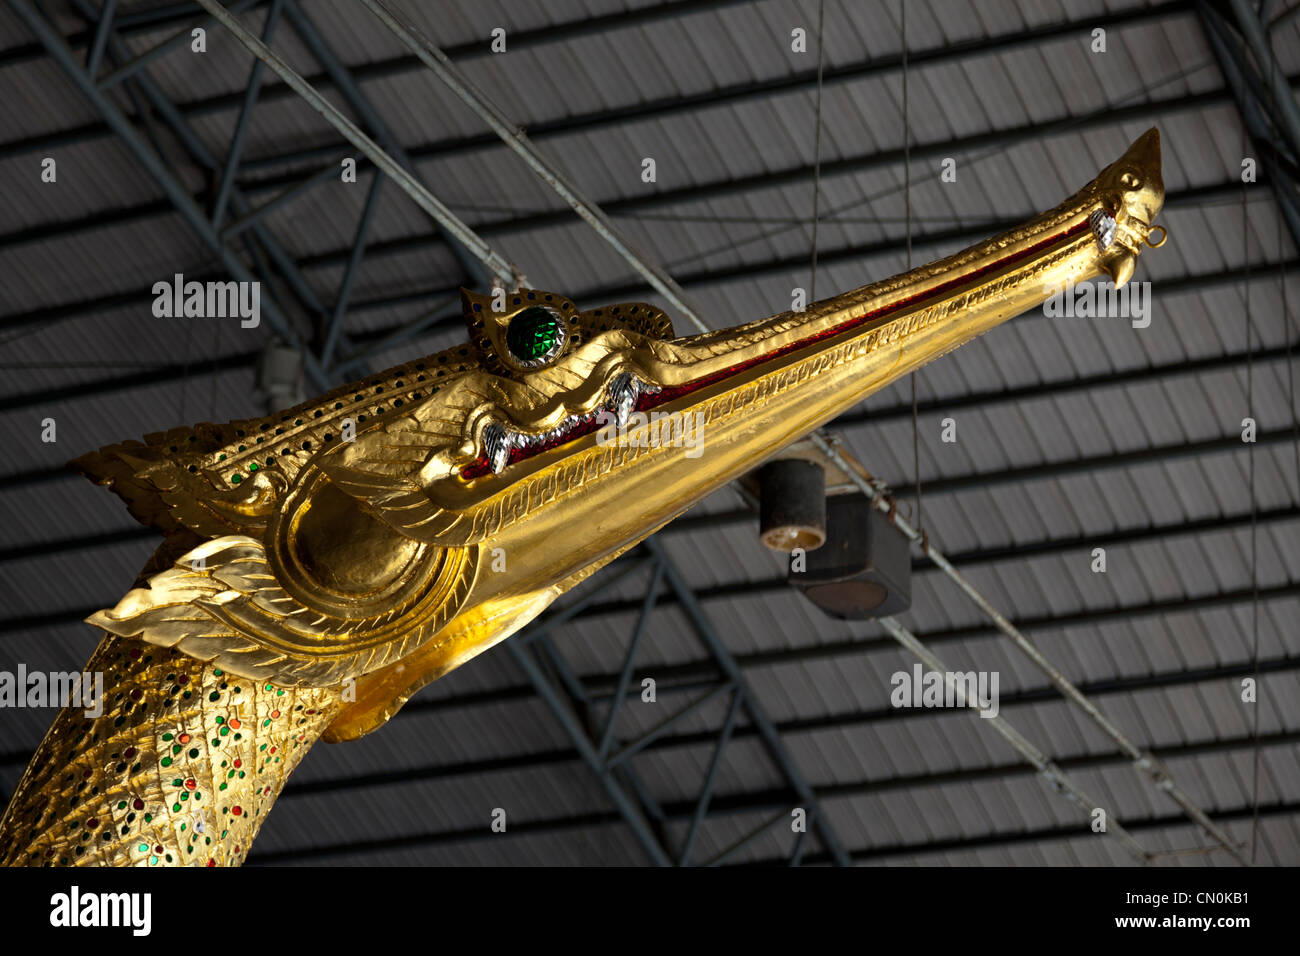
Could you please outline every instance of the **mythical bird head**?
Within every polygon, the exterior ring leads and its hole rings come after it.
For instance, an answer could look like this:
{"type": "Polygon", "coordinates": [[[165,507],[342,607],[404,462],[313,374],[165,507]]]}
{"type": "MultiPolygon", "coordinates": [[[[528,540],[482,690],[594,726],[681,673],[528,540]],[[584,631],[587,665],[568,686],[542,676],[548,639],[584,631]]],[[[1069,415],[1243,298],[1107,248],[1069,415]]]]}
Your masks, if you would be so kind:
{"type": "Polygon", "coordinates": [[[182,558],[90,621],[118,635],[142,637],[258,679],[321,686],[355,678],[360,692],[338,720],[333,737],[355,736],[381,724],[414,690],[517,630],[563,592],[704,497],[890,382],[1044,300],[1045,289],[1107,273],[1122,285],[1150,237],[1163,200],[1158,135],[1153,129],[1072,198],[1015,229],[918,269],[746,325],[677,338],[665,313],[643,302],[582,310],[561,294],[530,289],[463,296],[468,342],[375,375],[272,417],[176,430],[85,455],[75,465],[124,497],[135,516],[187,544],[182,558]],[[667,440],[659,424],[689,415],[708,447],[696,457],[667,440]]]}
{"type": "MultiPolygon", "coordinates": [[[[1105,168],[1093,186],[1101,202],[1090,218],[1094,233],[1105,254],[1101,265],[1118,287],[1123,285],[1133,276],[1137,256],[1144,244],[1148,244],[1153,228],[1163,231],[1163,227],[1154,226],[1154,220],[1164,203],[1164,186],[1161,174],[1160,136],[1154,127],[1136,140],[1119,159],[1105,168]]],[[[1164,236],[1153,245],[1162,245],[1164,236]]]]}

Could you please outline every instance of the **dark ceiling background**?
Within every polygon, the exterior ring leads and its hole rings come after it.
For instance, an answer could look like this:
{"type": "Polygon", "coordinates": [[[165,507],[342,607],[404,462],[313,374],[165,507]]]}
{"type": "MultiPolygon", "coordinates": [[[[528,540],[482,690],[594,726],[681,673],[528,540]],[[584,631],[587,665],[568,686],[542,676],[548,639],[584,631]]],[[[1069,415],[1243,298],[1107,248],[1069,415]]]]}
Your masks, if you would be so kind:
{"type": "MultiPolygon", "coordinates": [[[[1141,257],[1136,279],[1152,282],[1152,324],[1023,315],[946,357],[918,375],[920,467],[928,532],[979,588],[1132,737],[1164,760],[1192,799],[1265,864],[1300,864],[1300,496],[1291,357],[1298,303],[1296,154],[1258,70],[1240,101],[1231,82],[1248,58],[1230,6],[1118,0],[906,0],[913,259],[941,257],[1060,202],[1153,124],[1162,134],[1170,243],[1141,257]],[[1259,713],[1240,701],[1240,680],[1260,671],[1259,713]],[[1242,186],[1242,156],[1258,159],[1259,181],[1242,186]],[[1254,447],[1239,440],[1245,415],[1260,423],[1254,447]],[[943,417],[958,420],[958,443],[939,441],[943,417]],[[1108,549],[1107,574],[1088,569],[1096,546],[1108,549]],[[957,160],[956,183],[939,181],[944,158],[957,160]],[[1107,52],[1089,52],[1096,28],[1106,30],[1107,52]]],[[[889,676],[913,662],[876,624],[832,622],[788,588],[737,494],[727,488],[560,603],[581,609],[531,641],[542,677],[596,740],[651,579],[658,598],[638,643],[632,685],[655,676],[661,703],[621,707],[616,737],[629,742],[693,700],[703,700],[605,779],[595,775],[512,649],[501,645],[420,693],[386,728],[354,744],[315,747],[265,826],[249,862],[357,864],[641,864],[651,857],[645,838],[681,847],[732,698],[714,692],[718,642],[738,667],[744,700],[692,850],[696,861],[830,860],[832,842],[856,862],[889,864],[1115,864],[1129,861],[978,719],[963,712],[891,709],[889,676]],[[799,845],[783,825],[745,837],[794,805],[817,806],[823,829],[799,845]],[[615,791],[647,822],[641,836],[618,809],[615,791]],[[506,834],[487,828],[496,807],[510,814],[506,834]]],[[[273,330],[152,316],[154,281],[224,276],[227,267],[18,15],[16,1],[0,5],[0,480],[4,500],[0,669],[79,667],[97,639],[81,618],[117,601],[155,545],[115,498],[62,468],[85,450],[180,424],[265,413],[255,368],[273,330]],[[57,184],[39,182],[42,158],[57,158],[57,184]],[[44,418],[57,420],[57,443],[39,441],[44,418]]],[[[548,0],[543,3],[403,0],[399,5],[654,259],[665,264],[715,329],[781,312],[809,277],[817,80],[816,1],[548,0]],[[790,51],[792,28],[809,31],[809,53],[790,51]],[[489,52],[493,28],[506,29],[507,53],[489,52]],[[657,182],[641,181],[642,158],[656,159],[657,182]]],[[[337,383],[447,346],[463,336],[449,305],[474,276],[429,220],[391,181],[372,195],[369,166],[348,186],[330,172],[356,151],[271,73],[245,115],[252,55],[214,24],[203,56],[180,45],[105,93],[176,185],[210,217],[232,167],[222,229],[279,196],[258,223],[217,242],[258,276],[307,349],[318,354],[338,313],[337,383]],[[365,253],[347,270],[359,234],[365,253]]],[[[657,296],[359,4],[284,0],[270,45],[372,133],[406,155],[424,183],[539,287],[569,294],[582,306],[657,296]]],[[[826,0],[817,288],[822,296],[903,271],[905,260],[903,49],[897,0],[826,0]]],[[[908,626],[955,667],[1000,671],[1003,715],[1095,796],[1166,866],[1231,863],[946,580],[919,559],[908,626]]],[[[881,391],[833,427],[871,471],[903,490],[915,480],[908,384],[881,391]]],[[[196,4],[122,0],[101,56],[100,80],[203,16],[196,4]]],[[[0,798],[8,796],[52,714],[18,709],[0,712],[0,798]]],[[[98,0],[30,4],[86,63],[101,8],[98,0]]],[[[1289,94],[1300,72],[1300,6],[1268,2],[1262,14],[1289,94]]],[[[260,32],[270,4],[241,2],[242,22],[260,32]]]]}

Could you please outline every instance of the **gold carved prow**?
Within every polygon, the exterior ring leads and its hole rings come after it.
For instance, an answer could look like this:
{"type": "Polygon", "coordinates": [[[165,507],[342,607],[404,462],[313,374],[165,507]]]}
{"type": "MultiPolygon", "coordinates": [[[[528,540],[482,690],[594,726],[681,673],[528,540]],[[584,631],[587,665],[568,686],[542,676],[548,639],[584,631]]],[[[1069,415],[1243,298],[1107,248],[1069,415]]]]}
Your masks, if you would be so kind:
{"type": "Polygon", "coordinates": [[[141,694],[109,727],[65,711],[47,737],[0,825],[0,860],[34,862],[239,862],[256,830],[243,814],[267,809],[290,767],[312,741],[351,739],[381,726],[414,691],[520,629],[562,593],[718,488],[891,382],[1049,297],[1055,289],[1104,275],[1123,285],[1152,237],[1164,198],[1158,133],[1152,129],[1075,196],[1013,230],[910,272],[737,328],[677,338],[665,313],[645,303],[582,310],[558,293],[529,289],[463,297],[467,343],[402,365],[267,418],[175,429],[83,456],[74,467],[121,495],[134,517],[165,535],[155,560],[118,604],[88,619],[110,635],[95,658],[113,667],[125,699],[141,694]],[[251,734],[229,729],[251,716],[286,760],[272,765],[275,781],[241,775],[222,747],[245,747],[251,734]],[[179,813],[197,791],[218,818],[244,821],[197,837],[179,813]],[[660,420],[686,421],[702,439],[690,455],[678,443],[653,441],[660,420]],[[177,744],[181,734],[204,746],[177,744]]]}

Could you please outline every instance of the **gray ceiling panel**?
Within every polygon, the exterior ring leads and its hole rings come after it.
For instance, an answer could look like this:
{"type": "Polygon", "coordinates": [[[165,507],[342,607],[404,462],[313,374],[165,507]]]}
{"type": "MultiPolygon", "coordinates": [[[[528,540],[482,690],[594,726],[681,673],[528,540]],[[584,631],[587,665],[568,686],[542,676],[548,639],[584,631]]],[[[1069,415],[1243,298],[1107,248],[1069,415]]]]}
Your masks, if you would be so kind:
{"type": "MultiPolygon", "coordinates": [[[[909,177],[905,174],[901,22],[896,0],[826,4],[816,293],[821,297],[905,270],[909,218],[914,265],[932,260],[1061,201],[1153,123],[1161,128],[1170,243],[1140,261],[1152,322],[1024,314],[918,373],[915,427],[907,380],[875,394],[834,427],[850,451],[914,510],[917,442],[925,529],[977,588],[1137,743],[1156,751],[1191,798],[1249,842],[1256,751],[1260,768],[1259,862],[1300,864],[1300,476],[1286,345],[1297,345],[1298,251],[1266,180],[1242,188],[1243,128],[1197,14],[1186,6],[1097,0],[988,0],[907,4],[909,177]],[[1115,17],[1106,54],[1092,53],[1082,21],[1115,17]],[[1258,632],[1259,704],[1240,699],[1255,666],[1258,632]],[[1246,416],[1257,418],[1260,443],[1240,442],[1246,416]],[[1105,543],[1106,572],[1092,570],[1097,541],[1105,543]],[[946,417],[957,422],[957,442],[940,439],[946,417]]],[[[154,281],[221,273],[220,263],[53,61],[21,50],[33,40],[7,6],[0,8],[0,249],[0,445],[6,522],[0,536],[0,669],[75,667],[96,643],[81,615],[116,602],[156,543],[106,492],[61,469],[85,450],[178,425],[264,414],[252,363],[272,333],[152,316],[154,281]],[[58,184],[39,183],[42,157],[57,156],[58,184]],[[45,418],[57,421],[57,442],[39,440],[45,418]]],[[[791,29],[815,30],[817,3],[739,0],[667,16],[660,0],[547,0],[543,3],[397,3],[654,260],[679,277],[711,328],[782,312],[811,278],[818,55],[790,50],[791,29]],[[507,53],[491,52],[494,28],[506,30],[507,53]],[[656,181],[641,180],[642,159],[655,159],[656,181]]],[[[891,705],[891,692],[914,662],[876,623],[834,621],[782,583],[787,559],[764,548],[738,494],[723,488],[658,537],[799,773],[815,789],[821,815],[860,864],[1116,866],[1132,862],[1117,841],[1100,836],[978,715],[891,705]]],[[[417,694],[385,728],[356,742],[312,749],[263,830],[251,862],[344,865],[634,865],[648,857],[507,647],[497,646],[417,694]],[[493,809],[507,810],[507,833],[490,832],[493,809]]],[[[347,0],[319,0],[307,14],[432,190],[530,280],[593,307],[615,299],[660,302],[612,250],[375,21],[347,0]]],[[[1231,864],[1123,755],[947,578],[918,559],[907,625],[954,669],[998,673],[1001,715],[1123,822],[1163,867],[1231,864]]],[[[448,301],[470,279],[430,219],[389,182],[378,204],[342,328],[361,351],[448,301]]],[[[297,263],[265,269],[299,336],[318,347],[353,243],[370,173],[356,187],[333,179],[268,214],[256,249],[297,263]]],[[[692,859],[706,862],[770,823],[727,862],[782,861],[795,847],[789,812],[805,803],[743,706],[692,859]]],[[[719,673],[695,619],[665,584],[647,624],[615,728],[626,743],[714,689],[719,673]],[[656,679],[656,702],[640,699],[643,678],[656,679]]],[[[271,77],[248,127],[238,184],[254,207],[355,149],[271,77]]],[[[574,713],[599,736],[650,574],[643,567],[549,635],[583,695],[574,713]]],[[[228,32],[212,28],[206,57],[178,50],[147,72],[218,163],[226,157],[253,60],[228,32]]],[[[683,840],[731,700],[722,694],[678,721],[628,761],[674,848],[683,840]]],[[[0,716],[0,800],[9,794],[53,712],[15,708],[0,716]]],[[[159,138],[166,165],[205,210],[217,182],[152,111],[140,134],[159,138]]],[[[369,372],[462,340],[455,318],[379,349],[369,372]]],[[[271,45],[297,69],[318,78],[323,68],[287,20],[271,45]]],[[[1282,70],[1300,72],[1300,17],[1273,37],[1282,70]]],[[[183,21],[121,31],[132,56],[168,38],[183,21]]],[[[45,4],[65,35],[85,28],[70,1],[45,4]]],[[[638,550],[558,602],[565,608],[613,578],[638,550]]],[[[136,117],[136,101],[117,89],[114,104],[136,117]]],[[[123,17],[154,5],[121,2],[123,17]]],[[[825,863],[817,835],[806,851],[825,863]]]]}

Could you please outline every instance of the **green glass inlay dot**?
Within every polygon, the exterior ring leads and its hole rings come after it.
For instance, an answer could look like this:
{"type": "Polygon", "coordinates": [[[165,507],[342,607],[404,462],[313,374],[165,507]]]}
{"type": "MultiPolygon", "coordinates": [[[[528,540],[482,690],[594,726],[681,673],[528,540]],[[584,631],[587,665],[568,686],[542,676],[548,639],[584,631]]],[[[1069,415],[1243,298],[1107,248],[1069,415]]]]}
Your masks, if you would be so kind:
{"type": "Polygon", "coordinates": [[[524,363],[542,362],[553,356],[563,340],[564,328],[560,316],[551,310],[541,307],[532,307],[521,312],[511,320],[506,330],[506,345],[513,358],[524,363]]]}

